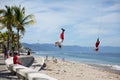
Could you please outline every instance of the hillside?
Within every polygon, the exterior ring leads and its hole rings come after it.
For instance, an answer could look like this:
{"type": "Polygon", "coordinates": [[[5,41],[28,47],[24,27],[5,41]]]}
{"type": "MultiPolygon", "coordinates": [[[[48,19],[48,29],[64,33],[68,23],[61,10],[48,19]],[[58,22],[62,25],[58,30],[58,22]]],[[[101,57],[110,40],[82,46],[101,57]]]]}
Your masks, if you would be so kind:
{"type": "MultiPolygon", "coordinates": [[[[59,48],[54,46],[54,44],[39,44],[37,43],[33,44],[23,43],[21,44],[25,47],[28,47],[34,51],[74,51],[78,52],[76,51],[83,52],[96,52],[92,49],[95,49],[92,47],[88,47],[74,46],[68,46],[64,45],[60,50],[59,48]]],[[[120,53],[120,47],[116,47],[106,46],[102,47],[104,46],[100,47],[100,48],[99,52],[103,52],[116,53],[120,53]]]]}

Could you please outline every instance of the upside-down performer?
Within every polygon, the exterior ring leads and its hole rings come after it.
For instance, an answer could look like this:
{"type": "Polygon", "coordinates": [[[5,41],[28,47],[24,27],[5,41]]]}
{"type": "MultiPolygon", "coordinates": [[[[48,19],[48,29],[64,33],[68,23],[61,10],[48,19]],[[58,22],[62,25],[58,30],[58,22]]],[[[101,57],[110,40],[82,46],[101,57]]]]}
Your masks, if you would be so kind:
{"type": "Polygon", "coordinates": [[[98,51],[99,49],[99,45],[100,43],[99,38],[98,38],[95,44],[95,51],[98,51]]]}
{"type": "Polygon", "coordinates": [[[64,40],[64,35],[65,29],[61,28],[62,31],[60,35],[60,40],[56,42],[55,41],[55,46],[58,46],[60,49],[62,47],[61,44],[64,40]]]}

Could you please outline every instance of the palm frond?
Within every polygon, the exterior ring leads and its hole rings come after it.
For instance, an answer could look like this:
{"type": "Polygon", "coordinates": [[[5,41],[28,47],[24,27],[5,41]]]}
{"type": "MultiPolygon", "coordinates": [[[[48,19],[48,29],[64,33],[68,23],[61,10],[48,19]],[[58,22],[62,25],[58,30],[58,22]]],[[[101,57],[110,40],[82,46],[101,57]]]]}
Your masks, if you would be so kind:
{"type": "Polygon", "coordinates": [[[29,25],[29,24],[33,25],[34,24],[34,20],[32,20],[25,22],[24,25],[29,25]]]}
{"type": "Polygon", "coordinates": [[[30,19],[33,19],[35,17],[33,15],[29,15],[25,17],[22,21],[23,24],[26,20],[30,19]]]}
{"type": "Polygon", "coordinates": [[[4,29],[5,27],[4,26],[0,26],[0,30],[4,29]]]}
{"type": "Polygon", "coordinates": [[[25,33],[25,28],[24,28],[20,31],[23,36],[25,33]]]}
{"type": "Polygon", "coordinates": [[[3,9],[1,9],[0,12],[0,14],[4,14],[6,11],[3,9]]]}

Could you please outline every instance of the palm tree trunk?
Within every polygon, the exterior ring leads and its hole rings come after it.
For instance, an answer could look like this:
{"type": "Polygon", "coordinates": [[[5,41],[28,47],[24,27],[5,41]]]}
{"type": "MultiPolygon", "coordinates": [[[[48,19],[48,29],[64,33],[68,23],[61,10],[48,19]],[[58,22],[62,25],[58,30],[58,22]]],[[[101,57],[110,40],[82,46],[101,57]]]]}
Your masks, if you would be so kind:
{"type": "Polygon", "coordinates": [[[10,36],[9,32],[8,30],[8,34],[7,43],[7,53],[9,49],[10,44],[9,46],[10,36]]]}
{"type": "Polygon", "coordinates": [[[17,49],[19,55],[19,28],[17,31],[18,38],[17,43],[17,49]]]}
{"type": "Polygon", "coordinates": [[[11,44],[12,56],[14,55],[14,42],[13,44],[14,36],[14,31],[12,31],[12,32],[11,36],[12,34],[11,40],[11,44]]]}

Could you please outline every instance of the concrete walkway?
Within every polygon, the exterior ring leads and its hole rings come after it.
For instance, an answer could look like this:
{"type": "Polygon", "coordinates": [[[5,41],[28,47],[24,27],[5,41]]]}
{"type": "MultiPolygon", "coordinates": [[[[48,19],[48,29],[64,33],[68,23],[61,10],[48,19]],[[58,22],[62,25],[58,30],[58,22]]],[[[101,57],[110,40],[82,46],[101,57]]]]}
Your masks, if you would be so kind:
{"type": "Polygon", "coordinates": [[[12,74],[11,73],[7,68],[4,62],[4,58],[3,54],[0,53],[0,80],[21,80],[17,78],[18,77],[12,74]]]}

